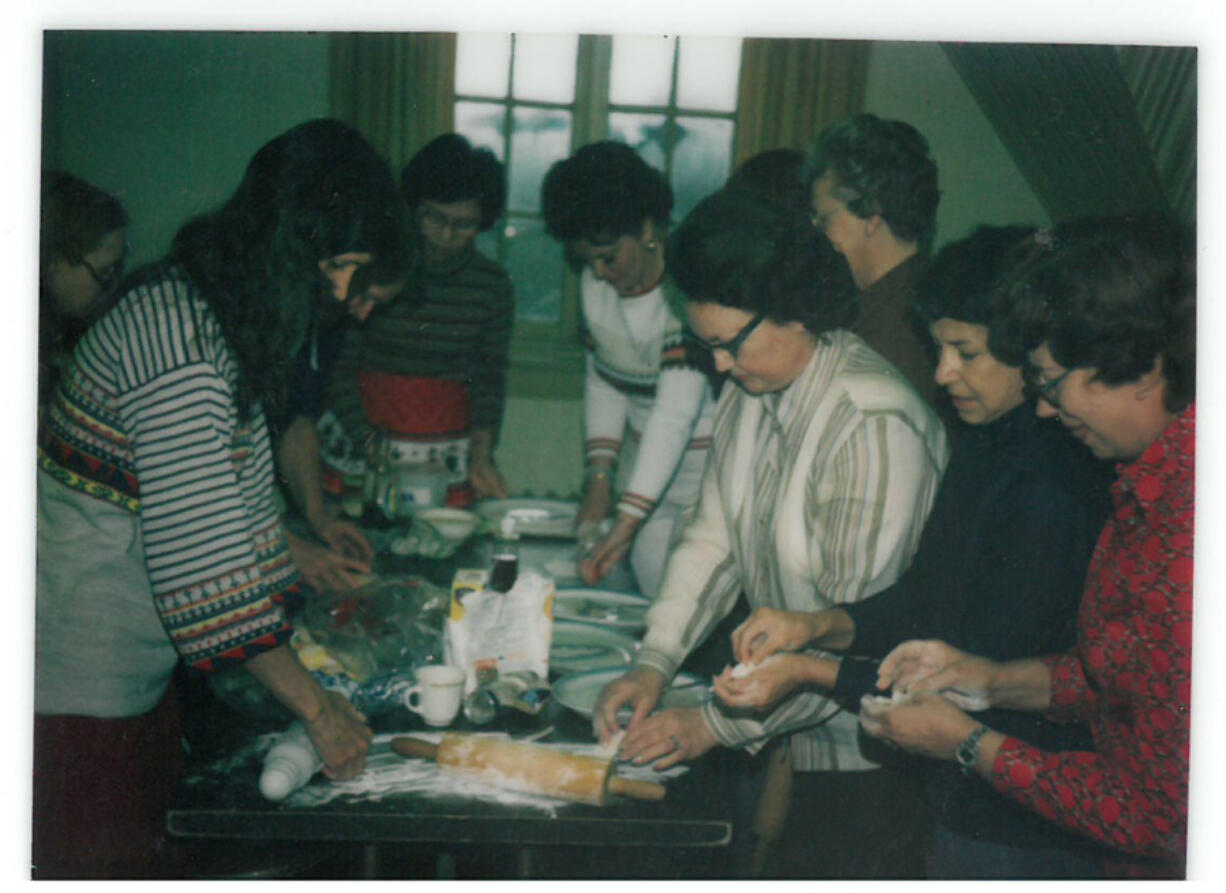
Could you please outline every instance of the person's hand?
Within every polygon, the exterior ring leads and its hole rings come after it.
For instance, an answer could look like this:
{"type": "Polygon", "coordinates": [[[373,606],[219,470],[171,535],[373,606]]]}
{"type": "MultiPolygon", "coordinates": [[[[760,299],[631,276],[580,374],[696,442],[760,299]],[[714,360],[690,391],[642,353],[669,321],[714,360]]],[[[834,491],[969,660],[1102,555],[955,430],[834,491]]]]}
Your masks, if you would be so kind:
{"type": "Polygon", "coordinates": [[[748,618],[734,629],[731,639],[734,656],[743,664],[758,663],[776,652],[800,650],[820,634],[815,623],[815,615],[803,612],[786,611],[764,606],[753,611],[748,618]]]}
{"type": "Polygon", "coordinates": [[[777,654],[774,658],[762,664],[750,673],[739,678],[733,678],[731,667],[726,667],[714,680],[714,694],[730,707],[767,711],[773,708],[795,689],[806,682],[805,663],[809,658],[805,655],[789,654],[777,654]]]}
{"type": "Polygon", "coordinates": [[[509,487],[500,472],[490,459],[474,457],[470,467],[469,479],[476,499],[503,499],[509,496],[509,487]]]}
{"type": "Polygon", "coordinates": [[[700,757],[719,743],[704,719],[700,707],[664,710],[645,719],[629,729],[619,748],[619,757],[637,765],[649,763],[657,770],[664,770],[678,763],[700,757]]]}
{"type": "Polygon", "coordinates": [[[992,682],[998,665],[987,659],[970,655],[939,640],[912,640],[901,644],[891,651],[878,667],[878,690],[896,689],[905,693],[936,692],[966,710],[977,711],[988,709],[991,705],[992,682]]]}
{"type": "Polygon", "coordinates": [[[585,482],[583,498],[576,517],[576,526],[590,521],[599,522],[607,518],[613,506],[612,495],[612,482],[610,473],[590,475],[585,482]]]}
{"type": "Polygon", "coordinates": [[[895,700],[867,695],[861,701],[860,724],[866,733],[911,753],[942,760],[953,760],[958,746],[978,726],[977,722],[948,700],[932,692],[922,692],[905,699],[895,700]]]}
{"type": "Polygon", "coordinates": [[[612,570],[629,552],[634,536],[642,520],[626,514],[619,514],[608,534],[594,546],[590,554],[580,559],[577,565],[578,576],[589,586],[595,584],[612,570]]]}
{"type": "Polygon", "coordinates": [[[304,582],[311,587],[321,592],[348,592],[361,585],[363,575],[369,574],[371,566],[368,562],[346,556],[286,531],[286,537],[290,555],[304,582]]]}
{"type": "Polygon", "coordinates": [[[366,718],[341,695],[334,692],[325,692],[321,710],[311,719],[303,722],[308,735],[324,763],[324,773],[330,778],[341,780],[353,778],[362,772],[373,735],[366,723],[366,718]]]}
{"type": "Polygon", "coordinates": [[[647,667],[637,667],[605,686],[598,697],[593,718],[594,733],[601,743],[607,745],[616,733],[621,730],[617,715],[622,706],[629,705],[632,709],[632,716],[626,728],[631,730],[654,709],[668,681],[660,671],[647,667]]]}
{"type": "Polygon", "coordinates": [[[371,543],[357,525],[350,521],[342,518],[327,518],[314,525],[313,528],[318,536],[332,551],[349,559],[366,564],[363,572],[368,572],[375,557],[375,552],[371,543]]]}

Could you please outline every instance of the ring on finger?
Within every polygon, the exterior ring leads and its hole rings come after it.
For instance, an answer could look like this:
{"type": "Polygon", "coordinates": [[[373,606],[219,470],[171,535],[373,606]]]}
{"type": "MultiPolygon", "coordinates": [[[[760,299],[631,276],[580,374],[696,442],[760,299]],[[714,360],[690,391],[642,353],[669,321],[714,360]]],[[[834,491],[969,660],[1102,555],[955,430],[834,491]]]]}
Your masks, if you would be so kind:
{"type": "Polygon", "coordinates": [[[675,750],[679,750],[683,748],[678,738],[674,735],[670,735],[669,738],[675,750]]]}

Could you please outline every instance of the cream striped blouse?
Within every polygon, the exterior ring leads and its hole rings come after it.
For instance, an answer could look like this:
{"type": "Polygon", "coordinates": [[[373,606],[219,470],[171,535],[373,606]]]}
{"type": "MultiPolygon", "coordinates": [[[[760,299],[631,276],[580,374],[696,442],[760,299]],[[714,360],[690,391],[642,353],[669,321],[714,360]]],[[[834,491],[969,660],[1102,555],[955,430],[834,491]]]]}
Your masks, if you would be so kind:
{"type": "MultiPolygon", "coordinates": [[[[812,611],[862,599],[891,585],[909,565],[949,455],[942,423],[899,372],[852,333],[838,329],[821,339],[803,373],[783,392],[754,396],[729,383],[723,390],[716,415],[713,446],[696,515],[670,559],[637,662],[670,675],[730,610],[743,589],[751,606],[812,611]]],[[[872,768],[856,745],[856,717],[842,712],[832,700],[809,690],[791,694],[769,716],[753,718],[723,712],[715,702],[704,707],[704,716],[723,745],[757,751],[770,738],[790,733],[794,767],[801,770],[872,768]]]]}

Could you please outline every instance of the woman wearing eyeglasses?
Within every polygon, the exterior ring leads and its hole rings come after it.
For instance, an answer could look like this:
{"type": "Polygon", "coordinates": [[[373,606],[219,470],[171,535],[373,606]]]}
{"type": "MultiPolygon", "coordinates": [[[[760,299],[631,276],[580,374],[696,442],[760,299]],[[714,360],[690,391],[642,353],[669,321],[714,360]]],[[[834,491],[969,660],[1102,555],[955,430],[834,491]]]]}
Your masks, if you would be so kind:
{"type": "Polygon", "coordinates": [[[39,407],[53,393],[62,365],[87,327],[102,313],[122,274],[126,248],[127,214],[118,199],[80,179],[62,172],[48,172],[43,177],[41,195],[39,336],[39,407]]]}
{"type": "Polygon", "coordinates": [[[674,288],[667,274],[665,242],[674,197],[664,175],[647,165],[630,146],[608,141],[591,144],[550,168],[542,187],[542,208],[550,235],[564,243],[569,257],[584,268],[580,283],[585,343],[584,423],[586,472],[578,520],[581,528],[598,524],[614,513],[611,530],[597,541],[579,567],[581,578],[594,585],[628,554],[639,590],[654,598],[668,552],[696,498],[710,440],[714,404],[703,362],[687,345],[674,288]]]}
{"type": "MultiPolygon", "coordinates": [[[[1056,426],[1039,419],[1023,385],[1024,350],[1001,342],[1000,331],[991,329],[993,283],[1018,258],[1042,249],[1026,227],[985,227],[941,250],[917,285],[915,306],[940,350],[935,380],[948,394],[963,424],[914,560],[897,583],[861,601],[810,614],[762,608],[733,632],[734,654],[747,665],[772,660],[742,679],[726,671],[716,680],[715,692],[729,707],[767,710],[804,687],[830,691],[853,712],[864,694],[875,694],[877,661],[902,641],[919,636],[943,638],[965,649],[1001,660],[1064,649],[1073,644],[1075,617],[1092,548],[1105,519],[1109,468],[1083,451],[1056,426]]],[[[921,769],[934,832],[925,845],[925,875],[930,878],[1029,878],[1094,877],[1099,870],[1094,849],[959,773],[956,764],[922,763],[921,769]]],[[[1087,749],[1089,730],[1011,711],[995,711],[983,719],[1055,751],[1087,749]]]]}
{"type": "Polygon", "coordinates": [[[507,366],[514,314],[513,285],[505,271],[476,248],[475,237],[494,226],[506,206],[503,166],[488,149],[477,149],[459,134],[443,134],[415,154],[401,173],[400,190],[414,220],[422,263],[398,301],[349,334],[338,359],[326,401],[351,440],[365,445],[378,436],[388,438],[398,463],[443,465],[450,477],[446,498],[448,505],[469,506],[474,499],[507,497],[509,488],[494,459],[505,408],[507,366]]]}
{"type": "Polygon", "coordinates": [[[721,746],[758,752],[772,739],[781,739],[796,774],[789,832],[804,844],[783,854],[782,875],[862,878],[909,877],[919,870],[908,847],[915,834],[905,780],[859,752],[856,718],[822,693],[804,692],[765,715],[728,710],[713,700],[700,708],[652,711],[681,662],[733,608],[742,591],[752,608],[808,611],[860,600],[894,583],[912,557],[947,459],[944,427],[927,404],[885,360],[844,327],[854,311],[854,288],[843,262],[824,241],[814,239],[797,216],[746,190],[729,189],[704,201],[687,217],[669,243],[677,283],[687,297],[687,315],[694,332],[710,348],[716,368],[732,379],[719,396],[712,449],[696,514],[672,554],[633,669],[601,692],[593,724],[605,742],[622,726],[617,715],[624,706],[633,710],[619,749],[622,758],[663,768],[721,746]],[[819,819],[805,813],[801,801],[821,811],[819,819]]]}
{"type": "Polygon", "coordinates": [[[1110,847],[1109,875],[1183,877],[1187,833],[1195,446],[1195,260],[1191,239],[1180,229],[1159,220],[1089,220],[1055,228],[1053,249],[1023,269],[1010,285],[1002,333],[1017,347],[1029,351],[1041,416],[1055,418],[1095,456],[1116,461],[1118,477],[1111,489],[1112,511],[1093,554],[1078,615],[1076,643],[1065,652],[1005,661],[968,653],[941,640],[904,642],[881,664],[879,686],[909,693],[910,702],[861,712],[866,730],[911,751],[960,764],[995,790],[1052,823],[1110,847]],[[1093,733],[1093,749],[1058,753],[1017,732],[967,712],[986,707],[1030,711],[1060,722],[1085,721],[1093,733]]]}

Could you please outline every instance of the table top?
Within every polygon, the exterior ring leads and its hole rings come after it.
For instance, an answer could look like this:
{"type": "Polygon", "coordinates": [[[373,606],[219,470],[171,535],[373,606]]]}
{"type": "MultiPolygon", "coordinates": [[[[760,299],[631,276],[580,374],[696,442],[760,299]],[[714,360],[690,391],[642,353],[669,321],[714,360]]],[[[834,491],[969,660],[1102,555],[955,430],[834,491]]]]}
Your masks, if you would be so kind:
{"type": "MultiPolygon", "coordinates": [[[[492,844],[633,847],[719,847],[731,841],[736,756],[718,750],[664,780],[666,795],[662,802],[646,802],[617,798],[600,807],[526,795],[522,797],[399,783],[400,766],[408,761],[390,751],[387,741],[395,735],[430,732],[418,716],[399,706],[379,715],[371,721],[376,737],[366,777],[393,778],[389,784],[375,789],[358,785],[336,785],[319,776],[303,791],[278,804],[264,799],[257,787],[264,753],[271,736],[285,727],[285,714],[262,722],[220,701],[200,677],[181,679],[186,735],[193,751],[167,822],[170,833],[190,837],[371,842],[407,841],[492,844]]],[[[460,715],[450,730],[506,734],[516,739],[542,734],[541,744],[583,748],[595,745],[589,720],[553,701],[537,717],[505,711],[494,724],[476,728],[460,715]]],[[[457,566],[480,566],[489,545],[477,539],[448,561],[380,555],[375,568],[381,574],[415,573],[439,585],[448,585],[457,566]]],[[[574,542],[526,539],[521,542],[520,567],[553,567],[573,553],[574,542]]],[[[630,592],[633,579],[627,570],[601,585],[630,592]]],[[[554,574],[558,586],[581,585],[554,574]]]]}
{"type": "MultiPolygon", "coordinates": [[[[334,795],[330,788],[339,787],[320,776],[303,791],[278,804],[264,799],[257,788],[266,737],[239,718],[232,727],[246,727],[246,733],[211,754],[201,748],[200,759],[190,763],[168,817],[168,829],[175,835],[272,840],[283,839],[376,842],[404,841],[495,844],[648,847],[714,847],[729,844],[732,830],[732,765],[719,751],[686,768],[683,774],[662,779],[667,791],[663,801],[647,802],[616,798],[601,807],[525,795],[477,794],[446,786],[430,790],[411,784],[401,791],[394,785],[374,791],[353,782],[356,792],[334,795]]],[[[540,744],[594,745],[588,720],[552,702],[537,717],[513,716],[477,729],[460,716],[450,730],[483,732],[499,729],[517,740],[553,727],[540,744]]],[[[387,740],[397,733],[430,735],[418,717],[398,708],[375,721],[376,741],[368,761],[372,771],[404,759],[389,751],[387,740]]],[[[227,724],[224,705],[217,705],[216,724],[227,724]]],[[[419,771],[440,772],[436,767],[424,767],[419,771]]]]}

